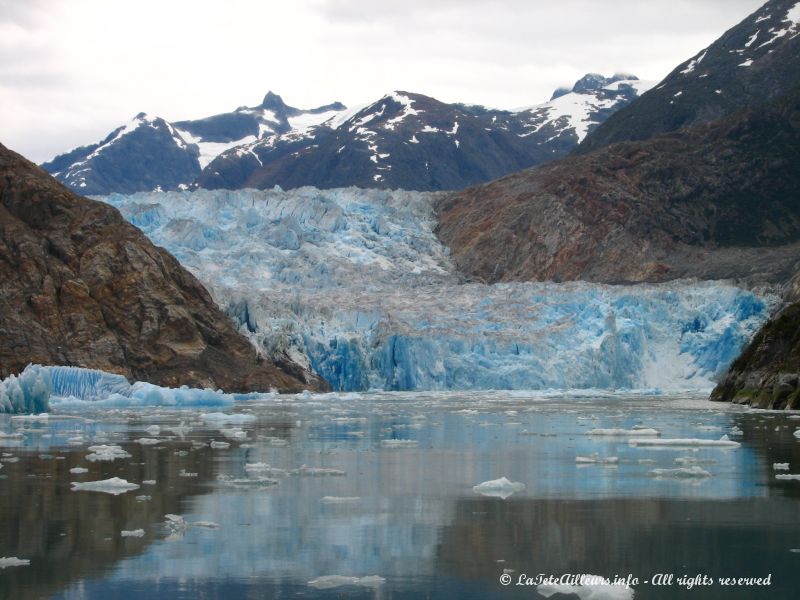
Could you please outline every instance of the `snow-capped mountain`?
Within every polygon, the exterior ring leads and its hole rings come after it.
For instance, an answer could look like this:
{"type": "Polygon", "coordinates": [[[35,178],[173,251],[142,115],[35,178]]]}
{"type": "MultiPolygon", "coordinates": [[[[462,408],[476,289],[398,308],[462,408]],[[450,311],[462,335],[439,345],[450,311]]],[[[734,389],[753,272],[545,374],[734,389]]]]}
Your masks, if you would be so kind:
{"type": "Polygon", "coordinates": [[[174,189],[191,184],[201,171],[198,161],[198,147],[187,142],[172,125],[163,119],[140,113],[127,123],[111,132],[105,139],[98,143],[78,148],[57,157],[41,166],[68,187],[85,195],[107,193],[111,190],[127,193],[143,190],[174,189]]]}
{"type": "Polygon", "coordinates": [[[201,119],[172,122],[140,114],[130,123],[115,130],[102,142],[73,150],[41,165],[66,185],[85,194],[180,189],[192,186],[212,188],[272,187],[276,185],[288,188],[310,185],[324,188],[350,186],[428,190],[459,189],[568,154],[591,130],[650,87],[633,76],[587,74],[569,90],[559,88],[548,103],[508,111],[463,104],[447,104],[419,93],[393,92],[366,106],[350,109],[338,102],[305,111],[286,105],[279,95],[269,92],[259,106],[247,107],[201,119]]]}
{"type": "Polygon", "coordinates": [[[634,104],[616,113],[592,133],[581,146],[580,151],[590,151],[622,140],[640,140],[696,123],[720,118],[751,105],[777,98],[800,85],[800,69],[797,61],[800,54],[800,3],[796,0],[771,0],[724,34],[716,41],[676,67],[669,75],[634,104]]]}
{"type": "Polygon", "coordinates": [[[203,188],[268,188],[277,185],[288,188],[310,185],[325,188],[349,186],[430,190],[460,189],[469,185],[483,182],[526,167],[544,163],[568,153],[598,124],[650,86],[631,76],[617,75],[608,79],[596,74],[589,74],[577,82],[570,92],[558,93],[547,103],[510,111],[460,104],[446,104],[425,95],[400,91],[390,93],[360,110],[338,113],[303,130],[295,128],[285,134],[266,137],[223,153],[205,169],[196,182],[203,188]]]}

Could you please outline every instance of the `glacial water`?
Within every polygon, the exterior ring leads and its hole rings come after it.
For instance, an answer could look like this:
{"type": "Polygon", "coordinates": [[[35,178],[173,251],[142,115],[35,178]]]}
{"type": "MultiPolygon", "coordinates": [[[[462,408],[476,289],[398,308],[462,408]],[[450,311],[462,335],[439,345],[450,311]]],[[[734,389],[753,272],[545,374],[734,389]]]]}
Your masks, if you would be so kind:
{"type": "Polygon", "coordinates": [[[392,392],[258,397],[214,408],[97,408],[79,403],[56,405],[49,417],[0,416],[0,556],[31,563],[0,568],[0,598],[33,599],[359,598],[562,598],[566,599],[794,598],[800,564],[800,481],[789,476],[800,473],[800,414],[763,412],[710,403],[700,396],[649,396],[595,392],[392,392]],[[633,587],[571,588],[577,595],[558,594],[553,588],[515,585],[521,576],[579,574],[640,579],[633,587]],[[677,578],[770,577],[769,587],[701,585],[689,590],[677,578]],[[115,477],[139,487],[114,494],[71,488],[115,477]],[[515,486],[478,491],[472,487],[504,477],[515,486]],[[675,575],[671,585],[652,585],[658,574],[675,575]],[[685,446],[658,445],[666,439],[686,439],[685,446]],[[716,443],[727,434],[730,444],[707,447],[697,440],[716,443]]]}

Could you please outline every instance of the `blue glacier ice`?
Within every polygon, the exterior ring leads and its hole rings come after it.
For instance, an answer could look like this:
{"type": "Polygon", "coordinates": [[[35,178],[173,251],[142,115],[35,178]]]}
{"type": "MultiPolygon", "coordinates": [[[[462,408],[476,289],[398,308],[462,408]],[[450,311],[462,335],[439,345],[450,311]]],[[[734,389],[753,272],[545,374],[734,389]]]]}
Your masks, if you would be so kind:
{"type": "Polygon", "coordinates": [[[52,408],[68,410],[90,407],[95,408],[165,407],[178,408],[209,407],[222,407],[231,405],[237,400],[251,397],[246,394],[228,394],[210,389],[180,388],[167,388],[144,382],[129,383],[124,376],[93,369],[65,366],[28,365],[24,371],[17,376],[13,375],[0,383],[0,413],[32,413],[47,412],[52,408]]]}
{"type": "Polygon", "coordinates": [[[659,285],[615,286],[584,283],[510,283],[491,285],[462,282],[444,246],[436,239],[432,202],[436,195],[402,191],[303,188],[290,191],[225,190],[104,196],[158,245],[170,251],[208,287],[214,297],[265,355],[285,355],[316,370],[337,390],[550,389],[707,389],[722,374],[777,304],[777,297],[769,293],[748,291],[728,282],[682,281],[659,285]]]}
{"type": "Polygon", "coordinates": [[[0,413],[21,413],[25,414],[45,412],[49,411],[49,399],[52,389],[52,383],[49,370],[37,365],[29,365],[20,375],[11,375],[0,382],[0,413]]]}

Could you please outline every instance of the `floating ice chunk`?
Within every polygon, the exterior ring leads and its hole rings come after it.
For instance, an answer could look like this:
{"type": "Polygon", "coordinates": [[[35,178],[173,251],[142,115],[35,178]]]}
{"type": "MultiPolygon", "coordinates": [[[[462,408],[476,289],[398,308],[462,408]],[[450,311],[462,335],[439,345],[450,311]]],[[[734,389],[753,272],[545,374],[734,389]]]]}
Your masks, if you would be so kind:
{"type": "Polygon", "coordinates": [[[683,467],[671,469],[654,469],[648,472],[650,475],[657,478],[678,478],[682,479],[687,478],[707,478],[712,476],[711,473],[698,466],[693,466],[689,467],[683,467]]]}
{"type": "Polygon", "coordinates": [[[661,432],[653,428],[629,429],[615,429],[593,429],[586,432],[586,435],[595,436],[611,436],[615,437],[644,436],[659,436],[661,432]]]}
{"type": "Polygon", "coordinates": [[[243,440],[247,439],[247,433],[241,429],[233,428],[224,428],[219,431],[227,438],[237,440],[243,440]]]}
{"type": "Polygon", "coordinates": [[[104,461],[113,461],[117,459],[132,457],[130,454],[117,445],[95,445],[88,448],[91,453],[85,457],[91,462],[104,461]]]}
{"type": "Polygon", "coordinates": [[[77,474],[83,474],[88,472],[88,469],[83,467],[74,467],[69,470],[70,473],[77,474]]]}
{"type": "Polygon", "coordinates": [[[216,412],[214,413],[205,413],[200,415],[201,420],[209,423],[218,424],[241,424],[254,422],[257,418],[251,414],[239,413],[229,414],[216,412]]]}
{"type": "Polygon", "coordinates": [[[359,503],[362,499],[359,497],[344,497],[330,496],[326,496],[321,499],[321,503],[328,504],[350,504],[359,503]]]}
{"type": "Polygon", "coordinates": [[[316,477],[325,476],[345,476],[346,472],[342,470],[330,468],[310,467],[303,465],[298,469],[291,472],[293,475],[316,477]]]}
{"type": "Polygon", "coordinates": [[[276,486],[280,483],[278,480],[266,477],[260,476],[244,478],[238,478],[224,475],[220,475],[216,478],[225,485],[230,487],[241,488],[267,488],[276,486]]]}
{"type": "Polygon", "coordinates": [[[135,497],[136,502],[142,502],[151,500],[153,498],[149,495],[140,495],[135,497]]]}
{"type": "Polygon", "coordinates": [[[773,463],[773,470],[782,470],[784,471],[789,470],[789,463],[773,463]]]}
{"type": "Polygon", "coordinates": [[[4,569],[8,567],[23,566],[27,566],[31,563],[29,559],[20,559],[16,557],[0,557],[0,569],[4,569]]]}
{"type": "Polygon", "coordinates": [[[739,436],[743,435],[743,431],[737,426],[735,426],[730,429],[729,434],[735,436],[739,436]]]}
{"type": "Polygon", "coordinates": [[[800,428],[793,433],[794,437],[800,438],[800,428]]]}
{"type": "Polygon", "coordinates": [[[71,397],[83,400],[93,400],[106,398],[114,394],[126,396],[130,395],[131,385],[124,376],[93,369],[65,366],[47,366],[46,368],[50,375],[52,383],[52,396],[64,398],[71,397]]]}
{"type": "Polygon", "coordinates": [[[49,422],[50,416],[48,413],[42,413],[40,414],[34,414],[16,415],[11,417],[11,421],[37,422],[49,422]]]}
{"type": "Polygon", "coordinates": [[[714,464],[718,462],[716,459],[704,458],[691,457],[685,456],[687,457],[677,457],[674,462],[678,464],[685,465],[710,464],[714,464]]]}
{"type": "Polygon", "coordinates": [[[121,530],[121,537],[134,537],[139,538],[144,537],[145,533],[144,529],[138,529],[134,530],[121,530]]]}
{"type": "Polygon", "coordinates": [[[0,432],[0,440],[19,440],[24,439],[25,435],[21,432],[6,433],[0,432]]]}
{"type": "Polygon", "coordinates": [[[151,425],[144,430],[149,434],[153,436],[156,436],[160,434],[161,429],[159,425],[151,425]]]}
{"type": "Polygon", "coordinates": [[[72,487],[72,491],[88,491],[108,493],[114,495],[118,495],[133,490],[137,489],[141,486],[129,482],[123,479],[116,477],[110,478],[111,479],[89,482],[71,482],[72,487]]]}
{"type": "Polygon", "coordinates": [[[210,441],[210,447],[213,449],[226,449],[230,448],[230,444],[227,442],[210,441]]]}
{"type": "Polygon", "coordinates": [[[392,439],[388,440],[381,440],[381,446],[385,448],[414,448],[418,447],[418,440],[409,440],[392,439]]]}
{"type": "Polygon", "coordinates": [[[199,473],[195,472],[188,472],[185,468],[180,470],[178,475],[181,477],[190,478],[197,477],[199,473]]]}
{"type": "Polygon", "coordinates": [[[191,526],[210,529],[214,529],[219,528],[219,524],[209,521],[197,521],[191,523],[191,526]]]}
{"type": "Polygon", "coordinates": [[[146,480],[142,481],[143,486],[144,485],[156,485],[156,480],[146,480]]]}
{"type": "Polygon", "coordinates": [[[731,448],[740,447],[740,443],[730,440],[727,435],[723,435],[719,440],[700,439],[692,438],[677,438],[645,439],[647,438],[629,440],[630,446],[663,446],[686,447],[708,446],[715,447],[727,447],[731,448]]]}
{"type": "Polygon", "coordinates": [[[576,464],[594,464],[615,465],[619,462],[619,458],[615,456],[609,457],[601,457],[598,453],[594,453],[589,456],[576,456],[575,460],[576,464]]]}
{"type": "Polygon", "coordinates": [[[155,445],[161,442],[162,440],[154,438],[140,438],[136,440],[133,441],[143,446],[154,445],[155,445]]]}
{"type": "Polygon", "coordinates": [[[539,584],[536,589],[537,593],[546,598],[559,594],[576,596],[581,600],[633,600],[635,593],[633,589],[623,584],[616,584],[601,576],[591,575],[580,575],[580,583],[574,585],[554,583],[539,584]]]}
{"type": "Polygon", "coordinates": [[[498,479],[483,482],[472,487],[473,491],[481,495],[489,497],[496,497],[506,499],[516,492],[522,491],[526,488],[525,484],[518,482],[512,482],[504,476],[498,479]]]}
{"type": "Polygon", "coordinates": [[[18,375],[11,375],[0,382],[0,413],[38,413],[50,410],[49,399],[52,389],[52,382],[49,370],[39,365],[29,365],[18,375]]]}
{"type": "Polygon", "coordinates": [[[385,578],[375,575],[362,577],[358,577],[337,575],[320,576],[308,582],[308,585],[317,589],[329,589],[346,586],[354,586],[375,588],[385,584],[385,578]]]}
{"type": "Polygon", "coordinates": [[[800,480],[800,474],[776,474],[776,479],[781,480],[800,480]]]}

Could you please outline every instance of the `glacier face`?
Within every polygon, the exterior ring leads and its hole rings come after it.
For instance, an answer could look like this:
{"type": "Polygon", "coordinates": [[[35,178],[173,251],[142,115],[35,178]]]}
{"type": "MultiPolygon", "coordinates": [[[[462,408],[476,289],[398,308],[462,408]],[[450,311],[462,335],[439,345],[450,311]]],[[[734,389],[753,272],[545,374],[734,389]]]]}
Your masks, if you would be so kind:
{"type": "Polygon", "coordinates": [[[156,243],[168,249],[208,287],[216,300],[267,355],[283,354],[311,366],[337,390],[530,389],[619,388],[706,389],[728,366],[778,302],[775,296],[755,294],[724,282],[678,282],[659,285],[613,286],[583,283],[512,283],[491,285],[461,283],[447,252],[433,233],[432,194],[398,191],[302,188],[288,192],[247,190],[146,193],[103,197],[156,243]]]}

